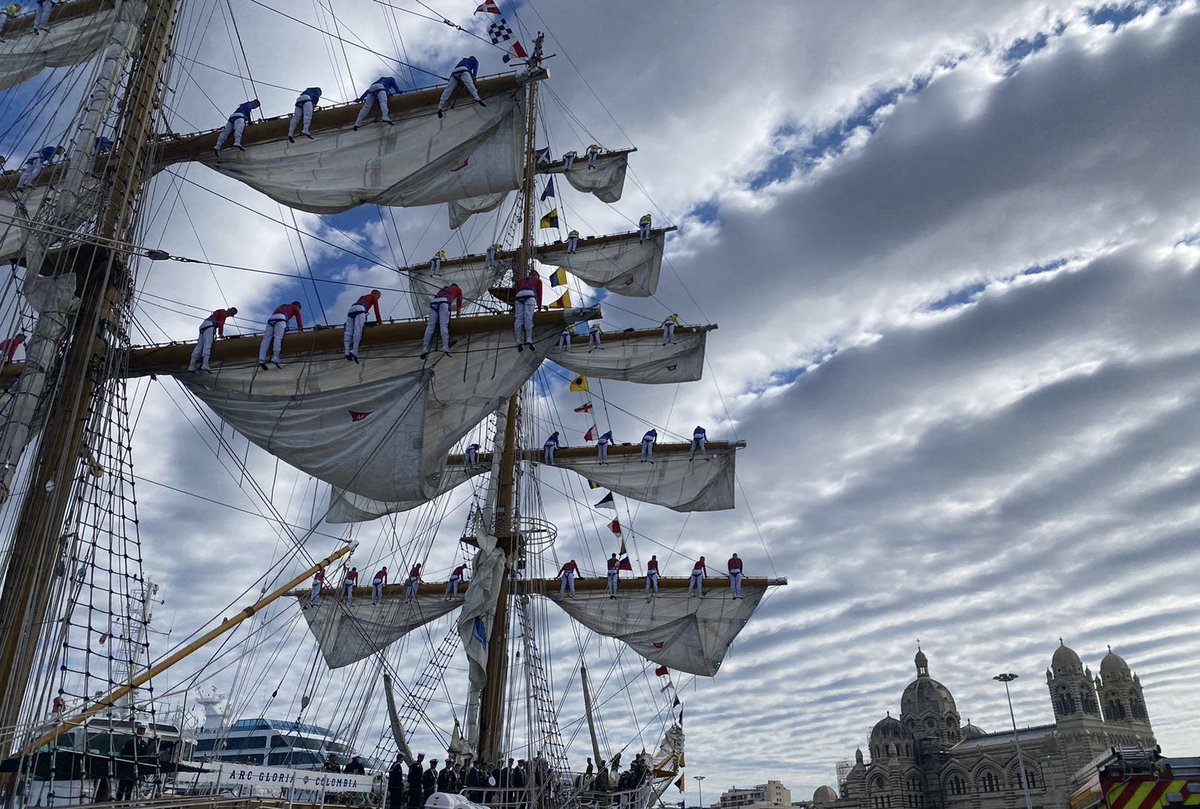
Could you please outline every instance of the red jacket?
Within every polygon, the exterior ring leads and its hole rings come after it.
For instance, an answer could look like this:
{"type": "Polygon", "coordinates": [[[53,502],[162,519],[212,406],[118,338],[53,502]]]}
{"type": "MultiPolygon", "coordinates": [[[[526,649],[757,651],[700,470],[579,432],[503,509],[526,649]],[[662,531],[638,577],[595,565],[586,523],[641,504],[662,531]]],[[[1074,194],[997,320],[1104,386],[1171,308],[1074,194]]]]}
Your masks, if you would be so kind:
{"type": "Polygon", "coordinates": [[[445,297],[449,303],[456,306],[456,313],[460,314],[463,304],[463,296],[461,288],[456,283],[452,283],[439,290],[435,297],[445,297]]]}
{"type": "Polygon", "coordinates": [[[298,332],[303,330],[301,310],[300,307],[290,303],[281,305],[275,309],[273,314],[278,314],[285,315],[285,321],[294,317],[296,321],[296,325],[298,332]]]}
{"type": "Polygon", "coordinates": [[[358,298],[355,304],[361,306],[369,313],[373,308],[376,322],[382,322],[379,305],[379,300],[380,296],[372,293],[369,293],[358,298]]]}
{"type": "Polygon", "coordinates": [[[727,563],[727,568],[730,573],[737,572],[742,572],[742,560],[739,558],[730,558],[727,563]]]}
{"type": "Polygon", "coordinates": [[[659,565],[657,559],[653,559],[647,562],[647,573],[659,573],[659,565]]]}
{"type": "Polygon", "coordinates": [[[578,567],[576,563],[571,561],[562,566],[560,571],[560,575],[568,572],[573,574],[578,575],[578,567]]]}
{"type": "Polygon", "coordinates": [[[515,294],[525,290],[530,290],[534,291],[536,305],[540,307],[542,299],[542,286],[540,277],[532,274],[517,280],[514,285],[515,294]]]}
{"type": "Polygon", "coordinates": [[[227,309],[217,309],[208,316],[207,320],[213,323],[219,336],[224,336],[224,327],[226,320],[233,315],[227,309]]]}
{"type": "Polygon", "coordinates": [[[451,577],[457,577],[462,578],[467,566],[468,565],[462,564],[454,569],[451,574],[451,577]]]}
{"type": "Polygon", "coordinates": [[[376,572],[373,578],[373,583],[377,582],[381,583],[386,584],[388,575],[385,568],[376,572]]]}

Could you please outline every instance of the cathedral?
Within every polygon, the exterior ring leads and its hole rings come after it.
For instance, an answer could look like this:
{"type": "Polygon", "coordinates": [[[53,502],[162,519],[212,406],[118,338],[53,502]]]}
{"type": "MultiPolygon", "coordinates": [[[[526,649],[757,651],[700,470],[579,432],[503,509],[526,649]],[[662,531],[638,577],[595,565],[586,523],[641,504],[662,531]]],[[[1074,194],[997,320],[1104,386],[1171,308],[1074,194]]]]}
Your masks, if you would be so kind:
{"type": "MultiPolygon", "coordinates": [[[[950,689],[930,676],[927,656],[919,649],[915,657],[916,677],[902,692],[899,717],[886,716],[873,727],[869,741],[869,762],[859,748],[853,765],[841,778],[836,800],[822,802],[837,809],[1025,809],[1012,728],[990,733],[970,723],[963,725],[950,689]]],[[[1140,745],[1151,749],[1155,744],[1139,678],[1121,657],[1109,649],[1095,677],[1072,649],[1062,643],[1053,654],[1046,678],[1054,723],[1018,729],[1018,737],[1034,809],[1067,809],[1075,772],[1112,746],[1140,745]]]]}

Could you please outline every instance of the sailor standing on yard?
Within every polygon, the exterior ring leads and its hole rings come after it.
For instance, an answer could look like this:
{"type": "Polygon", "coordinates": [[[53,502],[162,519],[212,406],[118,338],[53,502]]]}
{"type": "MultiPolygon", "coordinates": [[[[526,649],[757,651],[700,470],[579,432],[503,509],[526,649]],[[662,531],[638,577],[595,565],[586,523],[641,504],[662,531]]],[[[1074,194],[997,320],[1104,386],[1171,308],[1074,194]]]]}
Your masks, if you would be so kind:
{"type": "Polygon", "coordinates": [[[589,327],[588,354],[596,350],[602,350],[601,339],[602,330],[599,322],[592,322],[589,327]]]}
{"type": "Polygon", "coordinates": [[[579,575],[577,563],[573,559],[562,566],[558,574],[561,578],[560,594],[569,593],[570,598],[575,598],[575,579],[579,575]]]}
{"type": "Polygon", "coordinates": [[[704,460],[710,460],[706,450],[707,437],[705,429],[701,426],[697,425],[693,433],[689,456],[689,462],[693,461],[698,448],[704,460]]]}
{"type": "Polygon", "coordinates": [[[651,238],[651,227],[652,217],[650,213],[646,213],[639,219],[639,242],[642,242],[651,238]]]}
{"type": "Polygon", "coordinates": [[[49,31],[49,21],[55,0],[36,0],[36,14],[34,22],[34,32],[38,33],[49,31]]]}
{"type": "Polygon", "coordinates": [[[454,282],[440,289],[430,302],[427,326],[423,338],[423,348],[420,358],[423,360],[427,358],[435,330],[440,330],[443,354],[451,357],[449,333],[450,306],[453,301],[456,305],[455,314],[460,316],[463,303],[462,289],[454,282]]]}
{"type": "Polygon", "coordinates": [[[415,563],[410,571],[408,580],[406,600],[411,602],[416,600],[419,590],[419,585],[423,582],[421,570],[422,566],[421,563],[415,563]]]}
{"type": "Polygon", "coordinates": [[[289,304],[282,304],[275,309],[272,315],[268,319],[259,351],[259,367],[263,370],[268,370],[266,363],[269,348],[272,362],[277,368],[281,368],[280,360],[282,341],[288,323],[293,317],[296,322],[296,331],[303,331],[300,301],[294,301],[289,304]]]}
{"type": "Polygon", "coordinates": [[[691,572],[689,582],[688,593],[690,597],[694,589],[700,598],[704,598],[703,591],[703,580],[706,576],[705,556],[701,556],[694,566],[691,572]]]}
{"type": "Polygon", "coordinates": [[[439,119],[443,118],[446,105],[459,85],[464,86],[476,102],[486,108],[486,103],[481,99],[474,83],[478,69],[478,60],[473,55],[460,60],[453,69],[448,82],[438,102],[437,115],[439,119]]]}
{"type": "Polygon", "coordinates": [[[514,325],[515,340],[519,352],[526,346],[534,350],[533,335],[533,319],[535,311],[541,306],[542,292],[542,286],[540,277],[536,271],[531,271],[527,276],[517,279],[514,285],[515,290],[514,303],[515,320],[514,325]]]}
{"type": "Polygon", "coordinates": [[[374,574],[372,581],[372,605],[378,604],[382,600],[383,588],[387,583],[388,575],[387,567],[384,566],[374,574]]]}
{"type": "Polygon", "coordinates": [[[560,445],[559,432],[555,431],[549,437],[544,444],[544,456],[543,460],[545,465],[554,466],[554,458],[555,452],[560,445]]]}
{"type": "Polygon", "coordinates": [[[213,150],[219,156],[220,152],[229,136],[233,134],[233,146],[242,151],[246,151],[241,141],[246,125],[250,122],[252,110],[260,108],[260,100],[252,99],[239,105],[229,117],[216,142],[213,150]]]}
{"type": "Polygon", "coordinates": [[[743,572],[742,560],[739,558],[737,553],[733,553],[727,564],[727,568],[730,581],[730,587],[733,599],[741,599],[741,583],[743,572]]]}
{"type": "Polygon", "coordinates": [[[445,593],[445,600],[451,600],[457,598],[459,585],[464,578],[467,564],[461,564],[454,568],[448,580],[445,593]]]}
{"type": "Polygon", "coordinates": [[[214,310],[200,325],[197,344],[192,353],[188,368],[188,372],[195,372],[197,360],[201,361],[201,370],[210,373],[210,358],[215,336],[224,337],[224,326],[227,319],[239,313],[236,307],[214,310]]]}
{"type": "Polygon", "coordinates": [[[444,250],[438,250],[434,257],[431,259],[430,268],[431,274],[439,274],[441,271],[442,262],[447,258],[446,254],[444,250]]]}
{"type": "Polygon", "coordinates": [[[577,229],[573,229],[568,233],[567,252],[569,254],[574,254],[576,253],[579,236],[579,232],[577,229]]]}
{"type": "Polygon", "coordinates": [[[353,597],[353,591],[358,582],[358,572],[356,567],[352,567],[345,575],[343,582],[343,588],[347,604],[352,603],[353,597]]]}
{"type": "Polygon", "coordinates": [[[486,265],[488,269],[493,268],[496,262],[497,253],[502,250],[502,245],[498,243],[495,243],[488,246],[486,253],[486,265]]]}
{"type": "Polygon", "coordinates": [[[311,87],[305,89],[296,99],[294,111],[290,121],[288,133],[288,142],[295,143],[294,137],[296,130],[300,124],[301,134],[305,137],[312,139],[310,131],[314,108],[319,102],[322,92],[321,87],[311,87]]]}
{"type": "Polygon", "coordinates": [[[466,447],[465,454],[465,466],[469,469],[475,468],[478,464],[478,452],[481,446],[477,443],[472,443],[466,447]]]}
{"type": "Polygon", "coordinates": [[[573,166],[574,161],[577,159],[578,155],[575,150],[571,150],[564,153],[563,157],[564,165],[564,171],[569,172],[573,166]]]}
{"type": "Polygon", "coordinates": [[[641,447],[640,462],[647,462],[654,463],[652,458],[653,452],[653,447],[657,438],[657,431],[653,428],[645,433],[641,441],[641,447]]]}
{"type": "Polygon", "coordinates": [[[57,156],[64,154],[66,150],[61,146],[46,146],[27,159],[24,164],[24,169],[18,180],[15,191],[19,193],[24,191],[35,182],[45,168],[51,164],[57,156]]]}
{"type": "Polygon", "coordinates": [[[652,555],[651,560],[647,563],[645,591],[648,599],[657,596],[659,589],[658,581],[659,577],[659,564],[656,555],[652,555]]]}
{"type": "Polygon", "coordinates": [[[610,599],[615,599],[617,596],[617,591],[619,580],[619,569],[620,563],[616,553],[613,553],[607,561],[607,591],[610,599]]]}
{"type": "Polygon", "coordinates": [[[677,314],[673,314],[664,319],[662,324],[663,328],[662,345],[672,344],[676,344],[675,335],[675,330],[679,322],[679,318],[677,314]]]}
{"type": "Polygon", "coordinates": [[[325,572],[324,568],[319,568],[315,574],[311,585],[309,606],[316,607],[319,605],[321,592],[323,588],[325,580],[325,572]]]}
{"type": "Polygon", "coordinates": [[[383,76],[374,81],[360,97],[362,104],[352,129],[356,132],[366,119],[375,105],[378,104],[380,111],[380,121],[389,125],[395,125],[390,118],[388,103],[389,96],[401,94],[401,90],[395,79],[390,76],[383,76]]]}
{"type": "Polygon", "coordinates": [[[358,353],[363,331],[369,313],[373,308],[377,324],[382,321],[379,305],[381,294],[379,290],[372,289],[370,293],[359,297],[355,303],[348,310],[344,331],[344,351],[346,360],[358,362],[358,353]]]}
{"type": "Polygon", "coordinates": [[[601,435],[597,441],[598,463],[601,465],[608,465],[608,447],[615,442],[611,431],[607,431],[601,435]]]}
{"type": "Polygon", "coordinates": [[[596,160],[602,149],[602,147],[596,144],[591,144],[586,148],[587,164],[587,169],[594,169],[595,167],[596,160]]]}

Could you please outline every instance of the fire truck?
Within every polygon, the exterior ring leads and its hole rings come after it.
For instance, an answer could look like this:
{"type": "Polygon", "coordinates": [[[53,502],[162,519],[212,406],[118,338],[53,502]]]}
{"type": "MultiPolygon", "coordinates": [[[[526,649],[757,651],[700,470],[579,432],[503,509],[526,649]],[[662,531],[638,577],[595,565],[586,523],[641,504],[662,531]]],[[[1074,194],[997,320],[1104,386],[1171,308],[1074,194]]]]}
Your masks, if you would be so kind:
{"type": "Polygon", "coordinates": [[[1200,806],[1200,758],[1165,758],[1158,747],[1150,750],[1139,747],[1113,747],[1076,772],[1074,782],[1076,786],[1070,800],[1070,809],[1173,809],[1186,806],[1200,806]]]}

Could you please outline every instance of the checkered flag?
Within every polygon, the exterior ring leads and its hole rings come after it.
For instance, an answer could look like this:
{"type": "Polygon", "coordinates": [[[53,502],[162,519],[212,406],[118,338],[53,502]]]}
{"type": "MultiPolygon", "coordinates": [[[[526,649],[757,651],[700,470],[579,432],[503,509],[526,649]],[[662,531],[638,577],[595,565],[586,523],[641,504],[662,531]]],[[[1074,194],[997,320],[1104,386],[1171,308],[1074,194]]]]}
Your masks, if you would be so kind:
{"type": "Polygon", "coordinates": [[[514,39],[513,31],[504,18],[500,18],[488,26],[488,32],[492,44],[505,49],[506,53],[502,58],[503,62],[507,63],[513,55],[521,59],[527,58],[527,53],[520,42],[514,39]]]}

